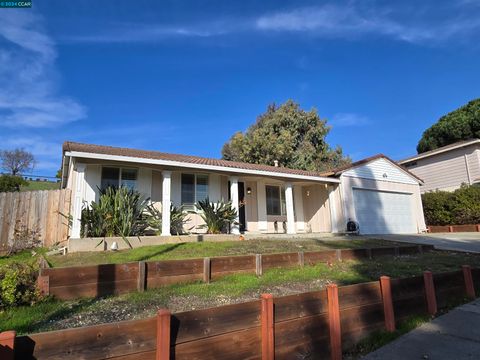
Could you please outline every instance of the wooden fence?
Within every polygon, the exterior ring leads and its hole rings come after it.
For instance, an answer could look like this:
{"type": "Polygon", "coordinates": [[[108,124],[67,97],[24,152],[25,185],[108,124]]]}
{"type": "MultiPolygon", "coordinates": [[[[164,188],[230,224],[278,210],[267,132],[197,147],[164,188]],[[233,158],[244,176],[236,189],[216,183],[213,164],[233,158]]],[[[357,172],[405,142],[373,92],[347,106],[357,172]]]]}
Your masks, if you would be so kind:
{"type": "Polygon", "coordinates": [[[167,310],[160,310],[157,317],[48,332],[16,337],[12,331],[0,335],[0,346],[7,350],[3,359],[106,359],[127,360],[142,359],[146,360],[189,359],[260,359],[271,360],[311,358],[320,359],[342,359],[342,353],[373,332],[379,330],[394,331],[399,322],[413,315],[420,314],[434,315],[449,304],[468,298],[475,298],[475,291],[480,285],[480,269],[471,270],[469,266],[463,266],[460,271],[432,275],[429,271],[420,276],[394,280],[384,276],[379,281],[339,287],[331,283],[325,290],[273,298],[270,294],[262,295],[261,300],[238,304],[172,314],[167,310]]]}
{"type": "Polygon", "coordinates": [[[480,232],[480,224],[472,224],[468,225],[457,225],[435,226],[428,226],[427,229],[429,233],[434,233],[455,232],[480,232]]]}
{"type": "Polygon", "coordinates": [[[339,260],[362,259],[386,255],[400,255],[413,254],[434,249],[429,245],[416,245],[414,246],[386,247],[363,249],[330,250],[315,252],[283,253],[190,259],[159,261],[144,261],[121,264],[108,264],[85,266],[41,269],[39,277],[39,285],[44,294],[52,295],[59,299],[67,300],[82,297],[93,297],[124,293],[160,287],[166,285],[185,282],[201,281],[208,282],[229,274],[238,273],[254,273],[260,276],[264,270],[273,268],[302,266],[328,262],[332,263],[339,260]]]}
{"type": "Polygon", "coordinates": [[[61,213],[68,216],[70,210],[71,192],[68,188],[63,190],[53,190],[0,193],[0,251],[4,250],[9,247],[14,237],[14,233],[22,232],[30,237],[35,236],[41,241],[44,246],[49,246],[67,239],[68,233],[68,220],[61,213]]]}

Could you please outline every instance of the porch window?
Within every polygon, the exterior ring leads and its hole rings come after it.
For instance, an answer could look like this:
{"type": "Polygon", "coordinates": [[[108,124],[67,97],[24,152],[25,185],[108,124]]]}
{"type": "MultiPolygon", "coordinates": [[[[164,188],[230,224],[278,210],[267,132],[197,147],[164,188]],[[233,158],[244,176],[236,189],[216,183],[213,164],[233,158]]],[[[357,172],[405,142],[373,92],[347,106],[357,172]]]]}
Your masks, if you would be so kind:
{"type": "Polygon", "coordinates": [[[193,208],[193,205],[199,201],[205,200],[208,196],[208,175],[192,174],[182,174],[181,179],[181,199],[182,205],[188,206],[193,208]]]}
{"type": "Polygon", "coordinates": [[[283,187],[279,186],[270,185],[266,185],[266,197],[267,215],[276,215],[278,216],[282,215],[286,215],[286,208],[284,191],[283,187]]]}
{"type": "Polygon", "coordinates": [[[137,169],[126,168],[108,167],[102,167],[101,184],[101,189],[102,191],[109,187],[117,188],[120,186],[126,187],[130,189],[135,189],[137,185],[137,169]]]}

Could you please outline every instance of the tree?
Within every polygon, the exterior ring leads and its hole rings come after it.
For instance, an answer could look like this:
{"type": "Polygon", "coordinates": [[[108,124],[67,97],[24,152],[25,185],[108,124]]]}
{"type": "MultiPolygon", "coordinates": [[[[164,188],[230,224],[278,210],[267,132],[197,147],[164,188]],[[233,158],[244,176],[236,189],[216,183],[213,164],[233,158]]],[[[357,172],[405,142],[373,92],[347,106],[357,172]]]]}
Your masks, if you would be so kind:
{"type": "Polygon", "coordinates": [[[305,111],[301,109],[299,104],[290,100],[279,106],[273,104],[268,106],[266,112],[258,117],[256,123],[250,126],[245,133],[237,132],[224,145],[222,151],[222,159],[251,163],[273,165],[276,160],[281,166],[312,171],[324,171],[351,163],[350,158],[343,156],[342,150],[338,145],[334,150],[329,146],[325,139],[331,128],[327,125],[327,121],[320,118],[316,110],[305,111]]]}
{"type": "Polygon", "coordinates": [[[0,157],[1,167],[12,175],[17,175],[24,171],[33,169],[35,164],[35,160],[33,154],[27,151],[22,148],[16,148],[18,149],[0,151],[0,157]]]}
{"type": "Polygon", "coordinates": [[[417,146],[417,152],[421,153],[454,143],[462,140],[466,140],[476,138],[480,138],[480,98],[471,101],[465,105],[450,113],[441,117],[438,121],[424,132],[417,146]]]}
{"type": "Polygon", "coordinates": [[[0,193],[3,192],[7,192],[20,191],[21,186],[25,186],[29,184],[20,176],[6,175],[1,175],[0,178],[0,193]]]}

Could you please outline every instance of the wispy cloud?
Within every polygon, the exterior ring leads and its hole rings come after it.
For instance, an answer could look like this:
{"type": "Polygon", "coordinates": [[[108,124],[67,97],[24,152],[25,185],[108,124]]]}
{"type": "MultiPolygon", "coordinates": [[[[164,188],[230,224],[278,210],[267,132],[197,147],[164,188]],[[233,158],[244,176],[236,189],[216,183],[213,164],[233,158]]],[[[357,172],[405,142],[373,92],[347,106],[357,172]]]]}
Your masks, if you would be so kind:
{"type": "Polygon", "coordinates": [[[264,31],[289,32],[296,32],[309,33],[318,37],[344,37],[352,38],[370,34],[376,34],[395,38],[399,40],[415,43],[426,41],[440,42],[461,34],[466,34],[480,29],[480,18],[474,14],[449,15],[442,19],[432,20],[427,12],[424,17],[410,20],[405,18],[401,19],[395,18],[395,9],[389,9],[373,6],[359,6],[356,1],[340,5],[329,5],[299,8],[267,14],[258,18],[256,22],[257,29],[264,31]]]}
{"type": "Polygon", "coordinates": [[[42,27],[42,18],[32,13],[21,10],[12,10],[0,13],[0,126],[13,127],[43,127],[56,126],[83,118],[86,114],[86,109],[74,99],[58,94],[58,75],[55,70],[56,51],[54,42],[42,27]]]}
{"type": "Polygon", "coordinates": [[[332,119],[329,122],[332,126],[337,127],[352,127],[368,125],[372,122],[365,116],[353,113],[339,113],[334,115],[332,119]]]}

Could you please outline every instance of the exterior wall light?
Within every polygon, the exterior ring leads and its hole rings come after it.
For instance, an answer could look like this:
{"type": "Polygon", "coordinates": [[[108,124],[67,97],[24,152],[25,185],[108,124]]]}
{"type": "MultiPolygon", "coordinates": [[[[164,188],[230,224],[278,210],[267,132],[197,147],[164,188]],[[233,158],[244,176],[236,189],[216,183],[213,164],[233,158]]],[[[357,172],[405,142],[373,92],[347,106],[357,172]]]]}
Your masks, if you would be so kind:
{"type": "Polygon", "coordinates": [[[252,192],[252,190],[249,186],[247,189],[247,193],[249,196],[252,192]]]}

